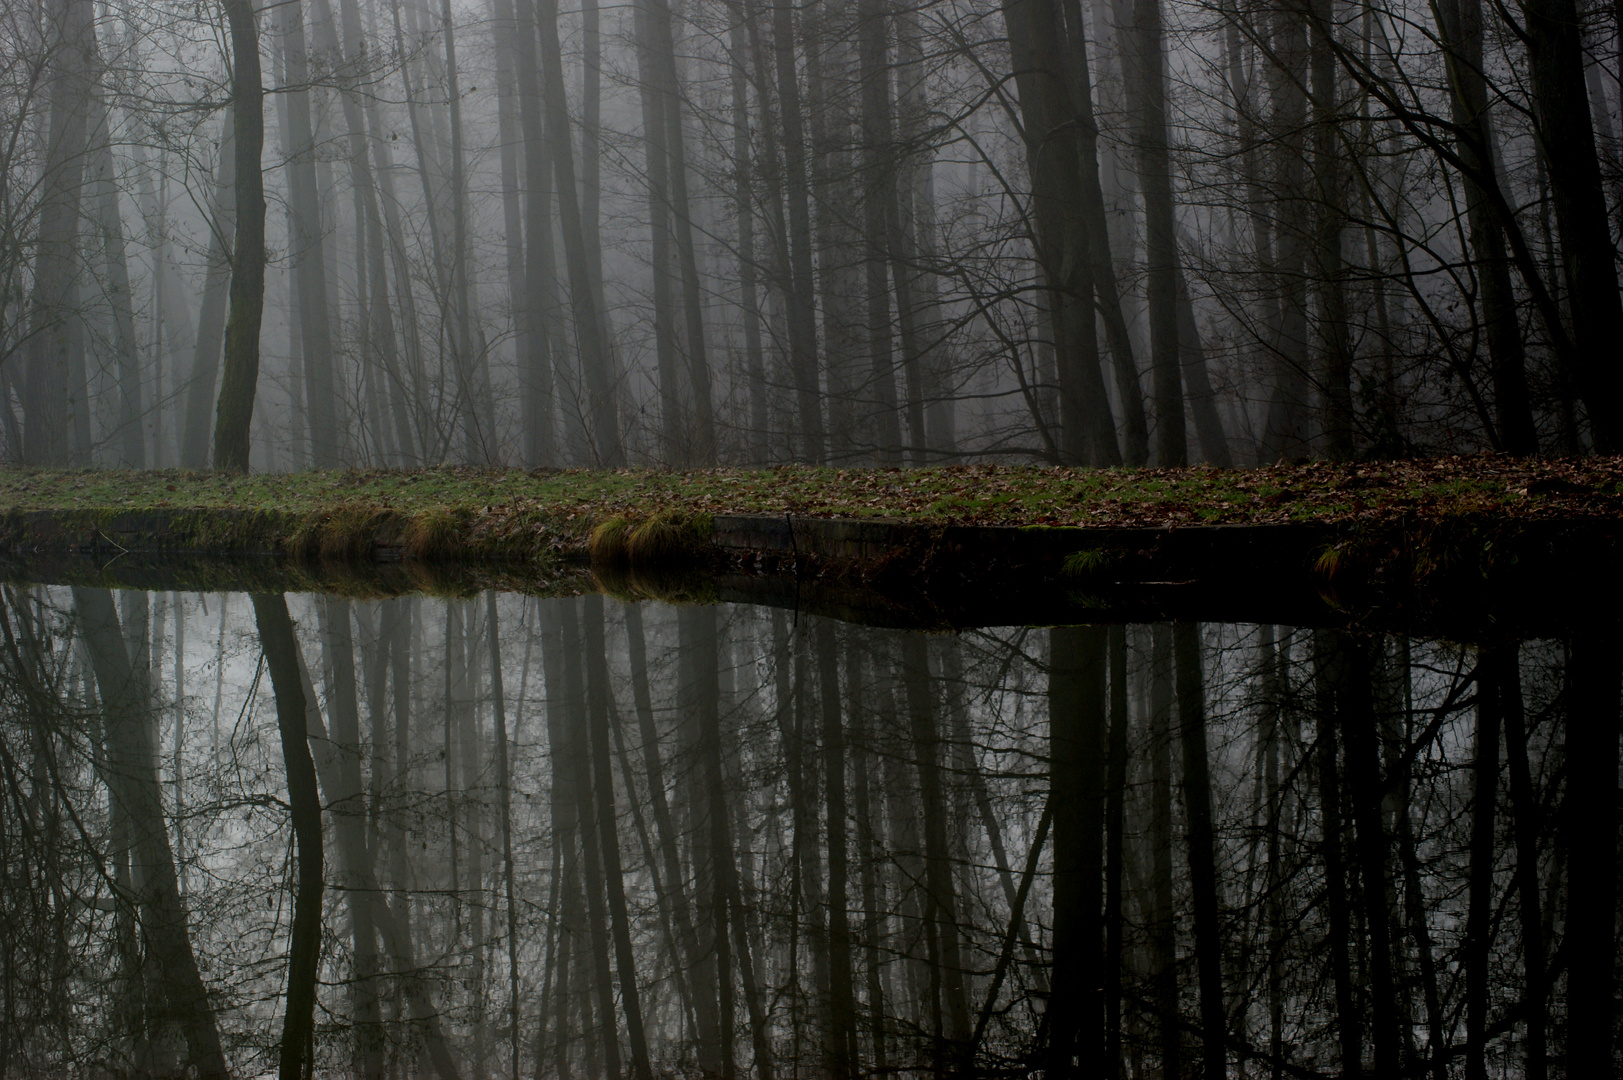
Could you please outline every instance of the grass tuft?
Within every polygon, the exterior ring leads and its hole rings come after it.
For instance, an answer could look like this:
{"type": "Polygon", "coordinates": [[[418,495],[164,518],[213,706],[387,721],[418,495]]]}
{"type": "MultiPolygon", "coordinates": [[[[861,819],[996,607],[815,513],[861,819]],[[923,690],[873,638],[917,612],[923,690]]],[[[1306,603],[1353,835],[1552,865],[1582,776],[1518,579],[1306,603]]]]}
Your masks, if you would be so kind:
{"type": "Polygon", "coordinates": [[[321,558],[331,560],[359,560],[370,556],[377,525],[383,511],[371,503],[353,501],[340,504],[321,522],[315,542],[316,552],[321,558]]]}
{"type": "Polygon", "coordinates": [[[687,514],[677,511],[665,511],[643,519],[631,527],[625,538],[626,555],[630,564],[640,567],[665,567],[679,565],[696,560],[708,545],[713,525],[710,514],[687,514]]]}
{"type": "Polygon", "coordinates": [[[1106,571],[1113,565],[1114,559],[1110,553],[1100,549],[1086,549],[1070,553],[1063,561],[1060,572],[1060,579],[1067,581],[1082,581],[1094,578],[1106,571]]]}
{"type": "Polygon", "coordinates": [[[462,550],[462,526],[456,515],[442,508],[432,507],[414,515],[407,526],[404,536],[404,553],[408,558],[428,560],[453,558],[462,550]]]}
{"type": "Polygon", "coordinates": [[[626,517],[617,515],[602,522],[592,529],[588,541],[588,551],[591,563],[596,566],[611,567],[624,567],[629,560],[628,539],[633,527],[626,517]]]}

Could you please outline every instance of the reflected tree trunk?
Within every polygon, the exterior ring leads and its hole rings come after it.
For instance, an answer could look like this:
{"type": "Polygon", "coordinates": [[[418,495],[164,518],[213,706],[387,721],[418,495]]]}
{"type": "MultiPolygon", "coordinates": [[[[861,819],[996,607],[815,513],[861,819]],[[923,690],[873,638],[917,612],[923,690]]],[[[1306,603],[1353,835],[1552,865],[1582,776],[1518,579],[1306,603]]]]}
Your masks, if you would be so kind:
{"type": "Polygon", "coordinates": [[[1566,791],[1561,810],[1568,871],[1565,940],[1570,943],[1567,980],[1568,1011],[1566,1059],[1568,1076],[1603,1076],[1615,1073],[1615,992],[1617,880],[1617,781],[1619,761],[1620,673],[1620,635],[1611,627],[1574,637],[1568,646],[1564,694],[1566,708],[1565,739],[1566,791]]]}
{"type": "Polygon", "coordinates": [[[1100,953],[1104,807],[1104,747],[1108,716],[1107,675],[1108,631],[1099,627],[1051,629],[1049,677],[1050,753],[1049,802],[1052,815],[1054,861],[1053,880],[1052,981],[1045,1019],[1049,1030],[1048,1075],[1059,1079],[1086,1074],[1101,1052],[1103,1028],[1102,992],[1107,978],[1100,953]]]}
{"type": "Polygon", "coordinates": [[[144,670],[135,668],[109,591],[74,587],[72,597],[83,624],[84,639],[105,715],[106,772],[103,778],[118,818],[127,830],[129,859],[140,930],[154,972],[156,999],[145,1003],[149,1018],[177,1026],[185,1035],[189,1063],[206,1080],[225,1080],[229,1073],[212,1007],[197,965],[166,827],[155,749],[149,727],[152,703],[144,670]]]}
{"type": "Polygon", "coordinates": [[[1221,903],[1216,866],[1216,841],[1212,819],[1212,797],[1209,775],[1200,626],[1194,623],[1178,623],[1173,630],[1175,678],[1181,739],[1182,792],[1188,823],[1187,843],[1199,992],[1204,1075],[1209,1080],[1219,1080],[1226,1075],[1226,1015],[1223,993],[1220,921],[1221,903]]]}
{"type": "Polygon", "coordinates": [[[279,1057],[279,1080],[303,1080],[307,1068],[314,1068],[313,1046],[317,972],[320,957],[322,896],[324,889],[321,801],[308,739],[307,708],[299,651],[284,596],[277,594],[253,594],[252,599],[261,644],[272,680],[287,781],[291,820],[297,851],[297,877],[290,937],[286,999],[279,1057]]]}

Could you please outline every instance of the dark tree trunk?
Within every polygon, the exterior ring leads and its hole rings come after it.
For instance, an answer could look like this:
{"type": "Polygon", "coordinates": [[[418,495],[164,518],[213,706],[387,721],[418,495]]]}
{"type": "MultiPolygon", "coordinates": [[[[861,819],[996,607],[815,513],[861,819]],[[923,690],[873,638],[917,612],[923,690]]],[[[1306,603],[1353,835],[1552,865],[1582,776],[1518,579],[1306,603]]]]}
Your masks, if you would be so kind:
{"type": "MultiPolygon", "coordinates": [[[[1500,735],[1503,726],[1506,649],[1490,646],[1479,651],[1475,760],[1473,766],[1466,925],[1464,942],[1466,1043],[1465,1060],[1467,1080],[1486,1080],[1492,935],[1495,838],[1499,771],[1500,735]]],[[[1508,662],[1514,663],[1514,649],[1510,649],[1508,662]]]]}
{"type": "Polygon", "coordinates": [[[652,1077],[623,880],[609,738],[609,689],[602,595],[594,593],[586,596],[584,613],[588,709],[587,726],[597,823],[621,998],[630,1043],[633,1080],[648,1080],[652,1077]]]}
{"type": "Polygon", "coordinates": [[[1076,119],[1067,78],[1067,59],[1062,53],[1064,26],[1053,0],[1006,0],[1002,8],[1014,61],[1015,79],[1023,120],[1028,166],[1032,180],[1037,258],[1050,291],[1060,389],[1061,457],[1066,464],[1119,465],[1122,459],[1099,364],[1095,321],[1093,260],[1087,246],[1088,224],[1082,203],[1083,186],[1076,143],[1076,119]]]}
{"type": "Polygon", "coordinates": [[[1527,1080],[1544,1080],[1547,1074],[1547,1000],[1548,990],[1538,844],[1541,828],[1542,808],[1533,784],[1528,754],[1528,741],[1517,648],[1508,647],[1500,688],[1503,702],[1505,742],[1516,851],[1515,880],[1518,902],[1527,1022],[1524,1072],[1527,1080]]]}
{"type": "Polygon", "coordinates": [[[1162,19],[1159,0],[1133,0],[1133,24],[1126,75],[1133,112],[1139,177],[1144,204],[1147,293],[1151,359],[1151,377],[1156,424],[1155,443],[1157,465],[1163,468],[1187,465],[1188,458],[1177,318],[1177,247],[1166,107],[1162,19]]]}
{"type": "Polygon", "coordinates": [[[1052,813],[1054,916],[1052,936],[1052,976],[1046,1020],[1049,1032],[1048,1076],[1059,1078],[1087,1075],[1103,1050],[1103,991],[1108,974],[1101,967],[1101,889],[1103,864],[1104,786],[1104,739],[1108,715],[1106,676],[1108,632],[1101,627],[1051,629],[1049,685],[1050,743],[1049,805],[1052,813]]]}
{"type": "Polygon", "coordinates": [[[848,919],[848,866],[845,732],[841,715],[837,647],[833,625],[827,620],[817,621],[816,646],[818,653],[828,847],[828,883],[827,894],[830,997],[827,1054],[830,1073],[837,1080],[844,1080],[855,1075],[858,1063],[856,1009],[851,960],[851,937],[848,919]]]}
{"type": "Polygon", "coordinates": [[[180,458],[181,467],[200,471],[208,467],[211,437],[210,412],[219,378],[229,285],[232,277],[233,233],[236,219],[234,110],[229,110],[223,120],[210,211],[210,238],[203,291],[186,390],[180,458]]]}
{"type": "Polygon", "coordinates": [[[265,250],[265,203],[261,162],[263,143],[262,87],[257,25],[251,0],[224,0],[232,44],[232,89],[235,148],[235,238],[220,392],[216,413],[214,467],[224,471],[246,473],[249,466],[249,433],[259,370],[259,340],[263,309],[265,250]]]}
{"type": "Polygon", "coordinates": [[[1226,1074],[1226,1016],[1223,994],[1220,918],[1221,907],[1215,861],[1216,851],[1206,733],[1200,627],[1193,623],[1178,623],[1173,630],[1175,678],[1181,740],[1183,802],[1188,821],[1187,845],[1198,977],[1204,1076],[1209,1080],[1221,1080],[1226,1074]]]}
{"type": "Polygon", "coordinates": [[[1508,453],[1524,455],[1538,452],[1526,376],[1524,351],[1505,249],[1505,237],[1486,190],[1499,184],[1486,80],[1483,73],[1483,18],[1480,0],[1439,0],[1436,6],[1440,40],[1448,67],[1451,108],[1472,252],[1475,262],[1493,381],[1497,444],[1508,453]]]}
{"type": "Polygon", "coordinates": [[[93,7],[89,0],[57,0],[45,6],[43,33],[49,43],[50,56],[44,77],[49,115],[42,175],[33,293],[25,357],[23,461],[31,466],[89,465],[87,388],[83,385],[81,313],[76,310],[77,289],[76,240],[80,228],[97,52],[93,7]]]}
{"type": "Polygon", "coordinates": [[[127,831],[131,877],[141,883],[136,894],[147,957],[156,966],[155,1001],[146,1002],[146,1009],[182,1027],[188,1045],[188,1062],[206,1080],[226,1080],[229,1074],[208,992],[202,980],[191,941],[166,826],[155,749],[149,726],[151,703],[144,655],[135,664],[111,597],[107,590],[74,588],[74,605],[83,620],[84,639],[105,715],[106,758],[103,764],[112,809],[127,831]]]}
{"type": "Polygon", "coordinates": [[[279,1080],[303,1080],[308,1068],[313,1068],[312,1048],[317,972],[320,956],[322,895],[324,890],[321,800],[308,740],[307,709],[299,649],[284,597],[279,594],[254,594],[252,598],[260,640],[273,686],[288,789],[291,822],[297,849],[297,877],[290,937],[286,999],[279,1057],[279,1080]]]}
{"type": "Polygon", "coordinates": [[[1618,811],[1620,684],[1620,636],[1610,627],[1575,636],[1568,646],[1565,697],[1566,712],[1565,735],[1566,790],[1562,808],[1562,827],[1568,871],[1565,940],[1568,944],[1566,1065],[1568,1077],[1616,1075],[1616,1005],[1615,1001],[1618,811]]]}
{"type": "Polygon", "coordinates": [[[1596,450],[1611,454],[1623,447],[1623,420],[1620,416],[1620,372],[1608,359],[1623,334],[1623,301],[1620,297],[1612,238],[1585,79],[1581,21],[1575,0],[1543,0],[1523,3],[1536,134],[1549,170],[1549,189],[1555,215],[1575,346],[1570,373],[1587,408],[1596,450]]]}

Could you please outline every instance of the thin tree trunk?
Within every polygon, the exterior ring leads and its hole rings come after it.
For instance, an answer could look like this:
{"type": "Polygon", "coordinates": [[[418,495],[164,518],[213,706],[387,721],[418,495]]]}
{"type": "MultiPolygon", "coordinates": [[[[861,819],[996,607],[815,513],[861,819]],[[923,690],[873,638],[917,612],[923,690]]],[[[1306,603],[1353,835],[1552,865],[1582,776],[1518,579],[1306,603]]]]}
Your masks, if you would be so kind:
{"type": "Polygon", "coordinates": [[[828,844],[827,911],[830,994],[827,1051],[830,1074],[838,1080],[854,1077],[858,1065],[856,1008],[851,959],[851,938],[848,917],[848,888],[849,874],[847,833],[846,750],[844,726],[841,715],[837,648],[833,625],[827,620],[819,620],[815,629],[819,668],[824,784],[828,844]]]}
{"type": "Polygon", "coordinates": [[[89,442],[80,437],[81,423],[88,425],[86,393],[82,376],[81,330],[76,306],[77,272],[74,253],[80,227],[95,72],[98,65],[94,15],[90,0],[55,0],[45,8],[43,33],[49,41],[50,57],[44,77],[49,116],[40,189],[33,292],[25,357],[23,459],[26,464],[44,466],[88,465],[89,442]]]}
{"type": "Polygon", "coordinates": [[[1438,0],[1435,7],[1449,78],[1451,117],[1456,128],[1455,147],[1461,161],[1461,173],[1471,248],[1475,263],[1493,380],[1497,443],[1508,453],[1522,455],[1536,453],[1538,448],[1526,378],[1524,350],[1505,250],[1505,238],[1484,188],[1499,186],[1487,87],[1483,72],[1483,18],[1480,0],[1438,0]]]}
{"type": "Polygon", "coordinates": [[[235,175],[236,158],[234,109],[227,111],[223,119],[209,215],[210,237],[204,283],[186,388],[180,460],[181,467],[198,470],[208,468],[211,437],[210,410],[219,378],[228,293],[232,276],[232,235],[236,222],[235,175]]]}
{"type": "Polygon", "coordinates": [[[1103,1078],[1115,1080],[1121,1071],[1124,942],[1123,903],[1125,804],[1128,773],[1129,731],[1126,628],[1115,624],[1108,630],[1109,698],[1109,729],[1106,753],[1105,802],[1105,880],[1104,913],[1106,944],[1103,991],[1104,1035],[1103,1078]]]}
{"type": "Polygon", "coordinates": [[[1102,970],[1101,890],[1104,859],[1104,743],[1108,713],[1106,686],[1108,635],[1103,627],[1050,629],[1049,691],[1050,745],[1049,806],[1052,814],[1054,873],[1051,988],[1044,1018],[1050,1032],[1047,1075],[1057,1078],[1083,1075],[1103,1049],[1103,993],[1108,973],[1102,970]]]}
{"type": "Polygon", "coordinates": [[[1209,1080],[1221,1080],[1226,1074],[1227,1023],[1223,993],[1220,918],[1221,905],[1215,860],[1216,852],[1208,758],[1200,629],[1198,623],[1177,623],[1173,630],[1175,679],[1181,737],[1182,795],[1188,822],[1187,844],[1198,977],[1204,1076],[1209,1080]]]}
{"type": "Polygon", "coordinates": [[[281,25],[279,42],[287,84],[285,118],[290,126],[287,141],[290,226],[295,230],[290,242],[295,284],[298,291],[300,327],[313,467],[332,468],[339,464],[343,444],[336,405],[335,357],[330,317],[325,234],[321,217],[321,199],[316,174],[315,137],[311,120],[308,85],[310,81],[302,0],[292,0],[277,10],[281,25]]]}
{"type": "Polygon", "coordinates": [[[385,1069],[375,975],[377,970],[376,935],[373,913],[376,896],[364,891],[363,883],[371,876],[372,858],[366,837],[367,811],[362,780],[359,705],[349,602],[324,596],[319,611],[331,739],[327,753],[336,761],[331,769],[342,785],[342,796],[329,785],[323,792],[332,814],[341,857],[341,885],[349,915],[355,954],[355,978],[351,991],[362,1076],[381,1079],[385,1069]]]}
{"type": "Polygon", "coordinates": [[[1156,623],[1152,629],[1148,746],[1150,757],[1150,834],[1152,878],[1148,910],[1151,988],[1162,1077],[1182,1076],[1176,953],[1176,930],[1172,883],[1172,720],[1174,660],[1171,627],[1156,623]]]}
{"type": "Polygon", "coordinates": [[[728,41],[733,133],[733,206],[737,227],[737,252],[742,326],[744,337],[746,378],[749,394],[748,464],[765,464],[769,455],[768,405],[766,371],[761,339],[755,244],[755,223],[751,188],[755,172],[748,106],[747,28],[742,0],[729,0],[729,37],[728,41]]]}
{"type": "Polygon", "coordinates": [[[576,334],[589,393],[596,465],[614,468],[624,463],[616,409],[609,346],[604,334],[601,288],[594,282],[588,244],[588,230],[595,234],[597,222],[583,219],[581,194],[576,185],[574,156],[558,32],[558,0],[537,0],[537,17],[541,46],[546,143],[551,153],[576,334]]]}
{"type": "Polygon", "coordinates": [[[1352,922],[1345,859],[1341,774],[1337,739],[1339,712],[1336,700],[1337,687],[1341,681],[1335,668],[1342,662],[1333,639],[1326,633],[1314,634],[1315,661],[1317,782],[1320,806],[1321,856],[1324,865],[1327,941],[1343,1072],[1350,1073],[1362,1070],[1363,1044],[1362,1016],[1356,1001],[1348,949],[1357,946],[1352,937],[1352,922]]]}
{"type": "Polygon", "coordinates": [[[1140,186],[1144,202],[1147,291],[1153,397],[1156,426],[1156,463],[1162,468],[1186,465],[1188,461],[1177,318],[1178,261],[1165,92],[1161,0],[1133,0],[1133,24],[1126,80],[1133,114],[1140,186]]]}
{"type": "Polygon", "coordinates": [[[609,689],[602,594],[592,593],[585,596],[584,609],[587,688],[587,729],[599,840],[623,1011],[630,1043],[632,1074],[635,1080],[651,1080],[652,1075],[644,1023],[622,873],[609,734],[609,689]]]}
{"type": "Polygon", "coordinates": [[[1619,763],[1620,641],[1616,631],[1609,627],[1574,636],[1569,644],[1564,694],[1566,713],[1564,730],[1566,785],[1561,824],[1567,857],[1567,909],[1564,941],[1568,942],[1566,1067],[1568,1076],[1605,1076],[1615,1073],[1617,849],[1617,780],[1619,763]]]}
{"type": "Polygon", "coordinates": [[[1603,361],[1623,334],[1623,299],[1619,295],[1614,249],[1585,80],[1581,22],[1575,0],[1523,3],[1535,131],[1547,165],[1574,339],[1571,375],[1587,408],[1596,450],[1611,454],[1623,446],[1623,422],[1619,422],[1620,376],[1614,364],[1603,361]]]}
{"type": "Polygon", "coordinates": [[[1529,765],[1526,728],[1517,648],[1509,646],[1501,684],[1510,797],[1516,849],[1515,884],[1518,899],[1527,1022],[1524,1073],[1527,1080],[1543,1080],[1547,1074],[1547,997],[1548,993],[1538,847],[1542,816],[1529,765]]]}
{"type": "Polygon", "coordinates": [[[279,1080],[302,1080],[315,1061],[309,1056],[314,1033],[317,969],[320,957],[322,894],[324,890],[321,800],[309,745],[305,694],[298,647],[284,597],[279,594],[253,594],[252,599],[261,643],[272,680],[288,788],[291,822],[297,849],[297,878],[290,936],[286,999],[280,1047],[279,1080]]]}
{"type": "Polygon", "coordinates": [[[537,58],[536,0],[515,0],[515,34],[511,46],[514,52],[520,126],[524,150],[524,199],[525,235],[523,303],[529,339],[520,339],[530,366],[521,372],[527,465],[534,467],[554,464],[557,453],[555,427],[555,356],[552,324],[556,321],[555,258],[552,243],[551,200],[551,164],[547,158],[544,112],[537,58]]]}
{"type": "Polygon", "coordinates": [[[1347,778],[1356,833],[1356,848],[1366,931],[1369,936],[1369,980],[1371,999],[1371,1033],[1377,1074],[1392,1075],[1398,1071],[1401,1045],[1391,937],[1386,866],[1387,843],[1382,805],[1383,788],[1374,705],[1369,692],[1372,678],[1368,644],[1339,633],[1332,641],[1332,680],[1335,696],[1335,720],[1344,735],[1347,778]]]}
{"type": "Polygon", "coordinates": [[[216,414],[214,468],[246,474],[249,466],[249,433],[259,370],[259,340],[263,309],[265,250],[265,205],[261,160],[263,145],[262,85],[256,18],[251,0],[224,0],[232,44],[232,88],[235,149],[235,239],[220,393],[216,414]]]}
{"type": "MultiPolygon", "coordinates": [[[[788,205],[788,231],[779,228],[780,273],[788,309],[790,367],[798,404],[801,457],[808,464],[820,464],[826,459],[825,431],[819,386],[815,302],[813,298],[812,228],[808,193],[804,125],[794,50],[793,6],[783,0],[772,0],[772,44],[781,121],[783,166],[779,173],[775,134],[766,97],[762,95],[763,130],[766,134],[768,193],[776,211],[779,195],[775,187],[781,182],[788,205]]],[[[758,82],[763,87],[769,85],[764,65],[758,62],[758,82]]],[[[756,0],[743,0],[747,13],[752,16],[756,0]]]]}
{"type": "Polygon", "coordinates": [[[1272,353],[1270,399],[1264,427],[1263,458],[1267,463],[1305,456],[1309,448],[1307,425],[1309,388],[1306,272],[1308,263],[1303,231],[1311,217],[1311,200],[1304,198],[1307,188],[1304,136],[1307,112],[1307,28],[1302,7],[1308,0],[1276,0],[1269,13],[1272,53],[1268,71],[1268,96],[1273,109],[1271,136],[1274,144],[1272,189],[1268,194],[1280,203],[1270,275],[1280,298],[1278,330],[1269,348],[1272,353]]]}
{"type": "Polygon", "coordinates": [[[956,1072],[971,1035],[953,877],[947,849],[947,804],[941,784],[940,747],[926,643],[921,634],[909,633],[903,640],[903,673],[920,797],[923,807],[925,862],[925,929],[930,955],[930,975],[936,1061],[939,1068],[956,1072]]]}
{"type": "MultiPolygon", "coordinates": [[[[119,465],[128,468],[145,467],[144,412],[129,273],[118,190],[114,180],[108,109],[99,99],[93,101],[92,154],[94,217],[99,231],[107,277],[104,292],[113,313],[113,348],[119,391],[119,407],[116,427],[119,465]]],[[[155,276],[161,281],[164,264],[156,263],[155,276]]]]}
{"type": "MultiPolygon", "coordinates": [[[[1466,922],[1464,943],[1466,1044],[1465,1063],[1467,1080],[1487,1080],[1487,1041],[1494,896],[1493,887],[1500,744],[1500,734],[1503,724],[1506,651],[1491,645],[1479,651],[1475,759],[1473,763],[1466,922]]],[[[1514,650],[1510,651],[1509,662],[1514,663],[1514,650]]]]}

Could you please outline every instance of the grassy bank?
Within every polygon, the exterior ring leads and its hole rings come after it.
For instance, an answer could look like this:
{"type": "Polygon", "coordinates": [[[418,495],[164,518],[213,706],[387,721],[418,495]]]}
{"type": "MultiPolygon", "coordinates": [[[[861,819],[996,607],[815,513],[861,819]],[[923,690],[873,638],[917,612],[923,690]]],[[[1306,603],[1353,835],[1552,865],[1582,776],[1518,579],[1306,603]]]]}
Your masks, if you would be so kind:
{"type": "Polygon", "coordinates": [[[126,547],[148,518],[164,522],[156,546],[340,556],[362,554],[374,543],[418,558],[477,557],[537,558],[583,552],[596,526],[621,531],[653,518],[691,523],[719,513],[891,519],[923,524],[1117,527],[1429,521],[1464,516],[1507,520],[1623,518],[1623,458],[1527,461],[1484,455],[1430,461],[1284,466],[1250,470],[1087,470],[972,466],[903,471],[796,467],[688,472],[435,469],[412,472],[363,471],[238,477],[180,472],[11,470],[0,472],[0,528],[12,548],[39,541],[42,521],[55,522],[65,534],[105,533],[109,545],[126,547]]]}

